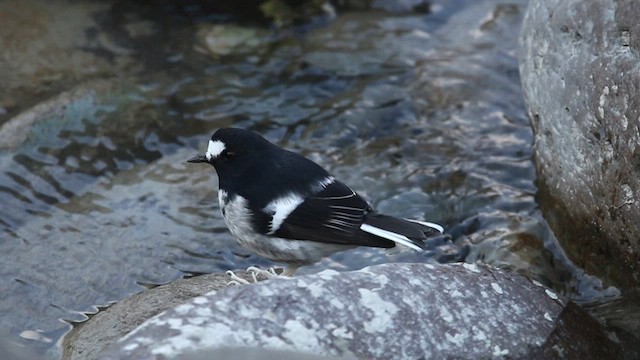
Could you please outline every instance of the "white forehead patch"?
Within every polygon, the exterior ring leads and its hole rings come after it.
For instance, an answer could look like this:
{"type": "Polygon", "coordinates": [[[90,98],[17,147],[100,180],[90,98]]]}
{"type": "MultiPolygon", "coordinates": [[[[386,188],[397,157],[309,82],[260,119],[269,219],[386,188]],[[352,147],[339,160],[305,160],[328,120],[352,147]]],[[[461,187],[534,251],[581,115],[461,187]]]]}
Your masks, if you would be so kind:
{"type": "Polygon", "coordinates": [[[226,147],[224,143],[221,141],[217,140],[215,141],[209,140],[207,151],[205,154],[206,158],[210,161],[212,158],[216,158],[217,157],[224,151],[226,147]]]}

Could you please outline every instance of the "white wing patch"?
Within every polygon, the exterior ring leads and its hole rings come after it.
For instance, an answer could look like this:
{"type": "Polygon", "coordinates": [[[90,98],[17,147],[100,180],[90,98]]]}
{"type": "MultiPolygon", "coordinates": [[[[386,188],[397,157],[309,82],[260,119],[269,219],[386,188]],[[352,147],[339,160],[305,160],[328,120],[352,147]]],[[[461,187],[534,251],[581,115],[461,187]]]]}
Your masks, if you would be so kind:
{"type": "Polygon", "coordinates": [[[268,234],[272,235],[278,230],[284,221],[300,204],[304,202],[304,198],[297,194],[291,194],[276,199],[270,202],[265,208],[266,212],[273,213],[273,215],[270,226],[270,230],[268,234]]]}
{"type": "Polygon", "coordinates": [[[417,251],[422,251],[422,248],[413,243],[410,239],[403,235],[399,234],[386,230],[382,229],[366,224],[362,224],[360,227],[361,230],[374,235],[390,240],[408,247],[413,249],[417,251]]]}
{"type": "Polygon", "coordinates": [[[441,225],[429,222],[420,221],[411,219],[403,219],[410,222],[412,222],[438,230],[440,233],[444,233],[444,229],[441,225]]]}
{"type": "Polygon", "coordinates": [[[216,158],[217,157],[224,151],[226,147],[224,143],[223,142],[218,140],[214,141],[213,140],[209,140],[208,146],[207,150],[205,154],[206,158],[210,161],[212,158],[216,158]]]}
{"type": "Polygon", "coordinates": [[[329,176],[321,180],[313,187],[313,191],[318,192],[322,191],[324,189],[335,182],[335,178],[333,176],[329,176]]]}

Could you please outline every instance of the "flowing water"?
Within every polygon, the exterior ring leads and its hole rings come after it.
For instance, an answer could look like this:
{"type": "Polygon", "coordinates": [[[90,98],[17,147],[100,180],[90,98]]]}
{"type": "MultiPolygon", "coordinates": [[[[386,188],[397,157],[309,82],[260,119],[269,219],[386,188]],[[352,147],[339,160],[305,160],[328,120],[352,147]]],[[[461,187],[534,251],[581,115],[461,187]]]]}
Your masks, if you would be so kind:
{"type": "Polygon", "coordinates": [[[100,39],[95,48],[77,50],[93,52],[118,69],[112,73],[92,75],[43,101],[32,95],[39,107],[0,106],[0,123],[28,111],[39,113],[38,120],[10,137],[12,143],[0,144],[0,281],[2,325],[10,340],[54,359],[59,356],[55,343],[74,321],[86,319],[86,313],[154,285],[163,284],[187,275],[270,265],[237,245],[224,226],[217,203],[215,172],[210,167],[187,164],[185,159],[204,151],[208,138],[217,128],[231,126],[253,129],[280,145],[310,157],[367,198],[380,212],[440,222],[450,235],[423,255],[405,250],[355,249],[299,271],[308,274],[329,267],[346,270],[389,261],[479,261],[524,273],[581,302],[617,297],[617,289],[603,287],[599,280],[583,273],[566,258],[536,205],[535,169],[531,160],[533,135],[525,111],[517,69],[517,35],[527,1],[437,1],[408,12],[381,8],[339,10],[336,17],[320,16],[305,24],[279,30],[234,24],[234,17],[213,15],[197,5],[161,5],[151,11],[133,5],[97,11],[89,1],[87,6],[102,25],[78,36],[100,39]],[[138,37],[126,36],[134,28],[138,37]]]}

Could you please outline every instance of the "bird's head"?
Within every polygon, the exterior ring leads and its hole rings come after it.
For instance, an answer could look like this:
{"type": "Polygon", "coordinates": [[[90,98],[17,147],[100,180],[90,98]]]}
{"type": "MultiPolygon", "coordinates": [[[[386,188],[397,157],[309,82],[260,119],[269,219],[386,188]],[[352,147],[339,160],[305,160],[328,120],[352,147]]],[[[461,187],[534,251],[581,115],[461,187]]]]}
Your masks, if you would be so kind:
{"type": "Polygon", "coordinates": [[[235,172],[240,172],[245,168],[265,157],[275,146],[270,143],[261,136],[249,130],[233,128],[223,128],[216,131],[212,136],[208,143],[206,151],[203,155],[197,155],[187,160],[190,163],[207,163],[215,167],[219,175],[233,166],[235,172]]]}

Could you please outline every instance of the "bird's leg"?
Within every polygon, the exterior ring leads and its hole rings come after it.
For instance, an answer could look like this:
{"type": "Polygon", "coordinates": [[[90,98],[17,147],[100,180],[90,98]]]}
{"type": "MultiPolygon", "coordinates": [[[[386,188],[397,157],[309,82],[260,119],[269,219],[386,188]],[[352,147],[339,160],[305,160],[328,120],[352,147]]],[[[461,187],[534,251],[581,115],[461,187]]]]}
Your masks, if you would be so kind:
{"type": "Polygon", "coordinates": [[[280,277],[276,271],[273,267],[266,270],[264,270],[254,266],[251,266],[247,268],[246,272],[251,272],[254,282],[255,283],[259,282],[258,281],[257,277],[260,275],[268,279],[280,277]]]}
{"type": "Polygon", "coordinates": [[[288,278],[292,277],[295,272],[299,267],[297,266],[290,266],[284,269],[282,273],[278,274],[275,268],[271,268],[264,270],[254,266],[250,266],[246,271],[250,273],[252,277],[253,282],[240,277],[230,270],[225,273],[230,277],[229,285],[245,285],[259,282],[258,276],[263,277],[267,279],[278,278],[288,278]]]}
{"type": "Polygon", "coordinates": [[[292,277],[299,267],[300,266],[289,266],[282,272],[281,276],[284,277],[292,277]]]}
{"type": "Polygon", "coordinates": [[[291,265],[286,268],[279,274],[277,272],[275,268],[270,268],[267,270],[263,270],[259,268],[251,266],[246,270],[252,272],[254,279],[257,283],[256,276],[261,275],[268,279],[275,278],[289,278],[293,276],[296,271],[300,266],[291,266],[291,265]]]}
{"type": "Polygon", "coordinates": [[[252,278],[252,281],[240,277],[229,269],[226,273],[230,279],[228,285],[246,285],[258,283],[261,280],[258,280],[258,276],[261,276],[267,279],[279,277],[274,268],[270,268],[267,270],[265,270],[252,266],[245,270],[250,273],[252,278]]]}
{"type": "MultiPolygon", "coordinates": [[[[236,275],[233,271],[229,270],[225,273],[229,276],[230,280],[227,285],[246,285],[251,284],[249,281],[236,275]]],[[[255,281],[255,274],[253,277],[255,281]]]]}

